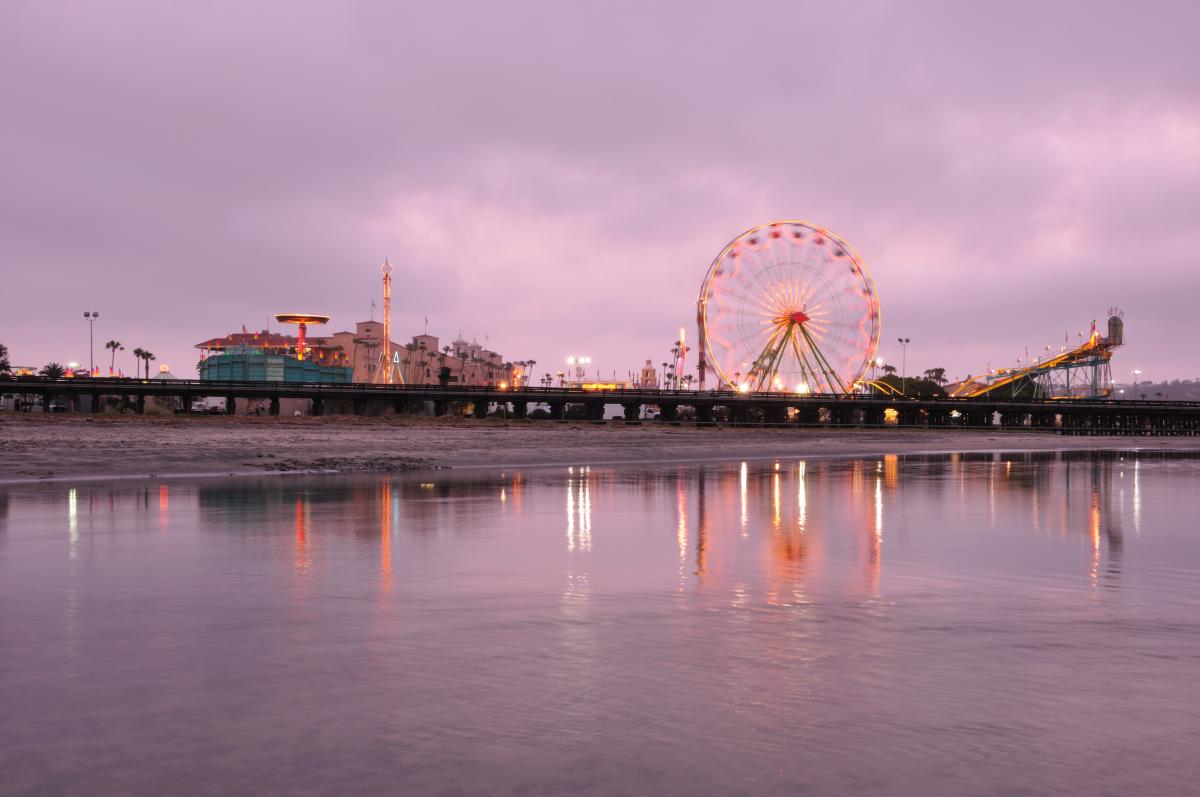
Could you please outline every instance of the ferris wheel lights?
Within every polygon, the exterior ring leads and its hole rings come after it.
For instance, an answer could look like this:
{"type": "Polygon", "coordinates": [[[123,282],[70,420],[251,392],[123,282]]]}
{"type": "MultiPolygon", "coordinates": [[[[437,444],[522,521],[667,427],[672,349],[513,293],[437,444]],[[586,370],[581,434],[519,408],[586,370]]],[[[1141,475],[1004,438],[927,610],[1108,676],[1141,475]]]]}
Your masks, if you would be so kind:
{"type": "Polygon", "coordinates": [[[738,391],[741,393],[748,393],[750,389],[750,385],[746,382],[742,382],[738,387],[738,391]]]}
{"type": "Polygon", "coordinates": [[[706,367],[712,368],[723,383],[743,392],[766,390],[790,391],[797,383],[807,384],[814,393],[843,393],[872,366],[879,337],[879,307],[874,285],[860,258],[847,243],[826,228],[805,221],[776,221],[750,229],[733,240],[714,261],[701,288],[699,311],[700,336],[706,367]]]}
{"type": "Polygon", "coordinates": [[[806,395],[812,392],[808,384],[801,382],[796,387],[796,393],[800,395],[806,395]]]}

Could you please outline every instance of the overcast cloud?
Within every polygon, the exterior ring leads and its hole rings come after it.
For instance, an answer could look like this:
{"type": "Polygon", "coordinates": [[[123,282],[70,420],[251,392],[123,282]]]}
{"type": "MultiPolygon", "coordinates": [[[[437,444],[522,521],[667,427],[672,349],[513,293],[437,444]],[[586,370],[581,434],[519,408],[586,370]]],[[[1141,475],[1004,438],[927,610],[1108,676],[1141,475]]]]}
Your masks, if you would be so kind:
{"type": "Polygon", "coordinates": [[[0,263],[4,300],[0,334],[16,365],[87,359],[86,310],[99,310],[97,360],[108,338],[153,350],[179,376],[195,375],[195,343],[294,310],[329,313],[337,330],[364,319],[379,292],[378,263],[388,256],[396,266],[396,337],[419,333],[427,314],[432,334],[476,336],[512,359],[537,359],[537,371],[557,370],[566,354],[589,354],[605,374],[663,360],[682,323],[693,332],[695,296],[710,260],[738,232],[774,218],[806,218],[827,226],[854,244],[874,274],[883,307],[883,357],[899,362],[895,337],[910,336],[909,371],[943,365],[953,377],[1004,364],[1083,329],[1114,304],[1124,309],[1130,345],[1113,362],[1119,379],[1138,366],[1151,378],[1200,377],[1197,315],[1200,185],[1200,7],[1192,3],[500,3],[2,3],[0,9],[0,263]]]}

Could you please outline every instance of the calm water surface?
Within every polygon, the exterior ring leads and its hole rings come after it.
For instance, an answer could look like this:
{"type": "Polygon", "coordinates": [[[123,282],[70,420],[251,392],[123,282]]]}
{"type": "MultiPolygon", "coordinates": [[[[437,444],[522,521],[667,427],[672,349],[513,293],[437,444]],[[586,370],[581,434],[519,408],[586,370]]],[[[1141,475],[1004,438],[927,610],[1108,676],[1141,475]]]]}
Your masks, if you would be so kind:
{"type": "Polygon", "coordinates": [[[285,477],[253,480],[0,487],[0,794],[796,794],[1163,794],[1188,792],[1200,778],[1200,460],[1112,454],[985,455],[770,462],[358,478],[285,477]]]}

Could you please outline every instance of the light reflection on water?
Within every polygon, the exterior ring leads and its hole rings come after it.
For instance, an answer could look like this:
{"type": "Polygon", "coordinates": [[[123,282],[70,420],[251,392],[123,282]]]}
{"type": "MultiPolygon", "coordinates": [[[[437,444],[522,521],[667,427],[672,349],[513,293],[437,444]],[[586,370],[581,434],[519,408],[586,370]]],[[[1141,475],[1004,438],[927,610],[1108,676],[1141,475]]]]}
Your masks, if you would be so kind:
{"type": "Polygon", "coordinates": [[[191,792],[431,793],[632,793],[961,792],[1107,793],[1176,791],[1200,773],[1191,753],[1200,721],[1198,592],[1200,548],[1195,532],[1200,459],[1126,454],[977,454],[678,466],[371,477],[26,486],[0,490],[0,792],[178,793],[191,792]]]}

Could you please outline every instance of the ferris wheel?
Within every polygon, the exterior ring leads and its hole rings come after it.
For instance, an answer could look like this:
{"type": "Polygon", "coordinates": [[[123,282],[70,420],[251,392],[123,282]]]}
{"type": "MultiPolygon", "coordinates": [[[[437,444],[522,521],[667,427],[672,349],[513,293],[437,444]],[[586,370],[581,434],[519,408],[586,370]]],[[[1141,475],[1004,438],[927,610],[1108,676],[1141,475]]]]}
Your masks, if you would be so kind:
{"type": "Polygon", "coordinates": [[[801,393],[852,393],[864,378],[874,357],[880,335],[880,309],[874,283],[857,253],[840,237],[809,222],[789,220],[769,223],[746,231],[729,243],[713,262],[702,285],[698,309],[701,354],[723,385],[742,391],[783,391],[801,393]]]}

